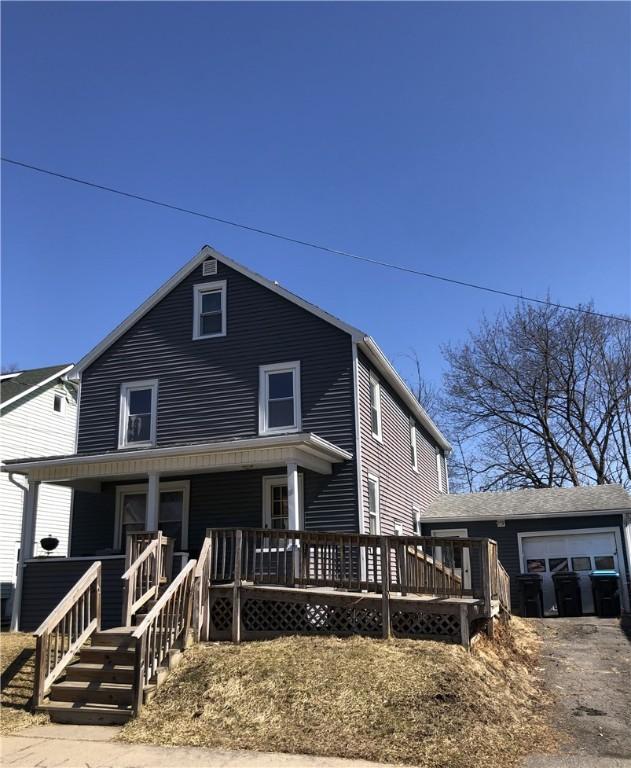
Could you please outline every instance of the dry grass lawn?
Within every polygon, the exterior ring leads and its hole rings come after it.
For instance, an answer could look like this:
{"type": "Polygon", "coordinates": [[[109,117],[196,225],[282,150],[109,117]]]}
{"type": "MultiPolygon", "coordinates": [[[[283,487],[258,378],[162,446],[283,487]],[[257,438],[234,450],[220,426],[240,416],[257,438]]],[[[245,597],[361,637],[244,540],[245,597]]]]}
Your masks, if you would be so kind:
{"type": "Polygon", "coordinates": [[[488,764],[508,768],[531,750],[553,750],[557,737],[546,724],[541,705],[546,699],[533,670],[540,642],[534,628],[515,618],[496,641],[480,640],[471,654],[458,646],[429,641],[402,640],[382,641],[356,637],[347,639],[295,637],[241,644],[217,643],[193,647],[138,719],[127,724],[120,737],[123,741],[299,753],[407,763],[434,768],[460,768],[488,764]]]}
{"type": "Polygon", "coordinates": [[[31,635],[20,633],[11,633],[3,632],[0,638],[0,661],[2,670],[1,693],[0,734],[8,734],[30,725],[45,723],[49,719],[43,714],[35,714],[30,711],[30,707],[33,690],[35,649],[35,640],[31,635]]]}

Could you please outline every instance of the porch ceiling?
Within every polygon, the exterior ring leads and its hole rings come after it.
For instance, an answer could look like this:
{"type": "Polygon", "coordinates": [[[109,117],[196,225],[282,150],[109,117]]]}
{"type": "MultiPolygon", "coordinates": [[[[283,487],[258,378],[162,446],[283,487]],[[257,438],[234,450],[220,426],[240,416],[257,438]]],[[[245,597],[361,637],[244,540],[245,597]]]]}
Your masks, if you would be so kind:
{"type": "Polygon", "coordinates": [[[254,468],[277,467],[291,462],[321,474],[331,474],[333,464],[352,459],[352,454],[312,433],[293,434],[225,441],[212,443],[120,451],[89,455],[75,455],[29,459],[7,462],[2,467],[2,471],[25,475],[31,480],[72,485],[74,481],[142,477],[151,472],[167,474],[187,474],[241,470],[254,468]]]}

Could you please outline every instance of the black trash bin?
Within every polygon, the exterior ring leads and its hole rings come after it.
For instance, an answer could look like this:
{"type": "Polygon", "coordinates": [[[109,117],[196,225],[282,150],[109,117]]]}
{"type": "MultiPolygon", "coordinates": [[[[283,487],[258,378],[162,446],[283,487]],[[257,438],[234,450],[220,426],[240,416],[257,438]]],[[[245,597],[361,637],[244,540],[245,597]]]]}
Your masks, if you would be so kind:
{"type": "Polygon", "coordinates": [[[533,573],[519,575],[517,578],[519,588],[520,600],[520,612],[522,617],[532,617],[539,618],[543,617],[543,608],[542,577],[540,574],[533,573]]]}
{"type": "Polygon", "coordinates": [[[579,575],[570,571],[552,574],[559,617],[570,617],[582,615],[582,603],[580,590],[579,575]]]}
{"type": "Polygon", "coordinates": [[[614,570],[601,570],[599,571],[593,571],[590,575],[594,600],[595,612],[598,617],[616,617],[620,616],[620,584],[619,573],[614,570]]]}

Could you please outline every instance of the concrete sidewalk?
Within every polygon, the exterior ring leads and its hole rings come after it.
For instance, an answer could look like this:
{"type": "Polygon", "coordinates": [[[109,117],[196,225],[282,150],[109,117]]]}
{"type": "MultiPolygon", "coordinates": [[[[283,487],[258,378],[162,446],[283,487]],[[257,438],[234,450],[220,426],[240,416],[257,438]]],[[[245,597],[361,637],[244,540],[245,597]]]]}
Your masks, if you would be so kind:
{"type": "Polygon", "coordinates": [[[246,751],[224,751],[198,747],[175,747],[120,743],[113,740],[120,728],[103,726],[49,725],[29,727],[15,735],[2,737],[0,743],[1,765],[19,768],[308,768],[312,766],[319,768],[377,768],[384,765],[365,761],[275,753],[261,753],[246,751]]]}

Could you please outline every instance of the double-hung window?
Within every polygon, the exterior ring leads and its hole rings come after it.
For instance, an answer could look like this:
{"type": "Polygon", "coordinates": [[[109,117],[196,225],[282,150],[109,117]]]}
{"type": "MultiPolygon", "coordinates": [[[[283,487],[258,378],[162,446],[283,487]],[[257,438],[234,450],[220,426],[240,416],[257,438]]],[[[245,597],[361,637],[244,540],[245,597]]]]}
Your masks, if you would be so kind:
{"type": "Polygon", "coordinates": [[[370,405],[371,427],[372,433],[374,438],[380,441],[382,440],[381,409],[381,391],[379,382],[371,374],[370,381],[370,405]]]}
{"type": "Polygon", "coordinates": [[[418,462],[417,439],[417,432],[415,424],[413,420],[414,419],[410,419],[410,448],[411,464],[414,471],[417,472],[418,470],[418,462]]]}
{"type": "Polygon", "coordinates": [[[158,384],[157,380],[140,381],[121,384],[119,432],[119,448],[142,446],[150,446],[155,444],[156,427],[157,394],[158,384]]]}
{"type": "Polygon", "coordinates": [[[412,508],[413,512],[413,527],[414,535],[421,536],[421,514],[420,507],[414,504],[412,508]]]}
{"type": "Polygon", "coordinates": [[[436,462],[437,470],[438,490],[440,493],[444,492],[443,462],[443,458],[440,451],[436,448],[436,462]]]}
{"type": "Polygon", "coordinates": [[[379,481],[376,476],[369,474],[368,477],[368,503],[369,525],[369,534],[374,535],[378,535],[380,531],[379,488],[379,481]]]}
{"type": "Polygon", "coordinates": [[[224,336],[226,335],[226,281],[217,281],[194,286],[194,301],[193,336],[194,340],[224,336]]]}
{"type": "Polygon", "coordinates": [[[300,381],[300,361],[260,366],[259,401],[259,434],[268,434],[292,432],[298,432],[301,428],[300,381]]]}

